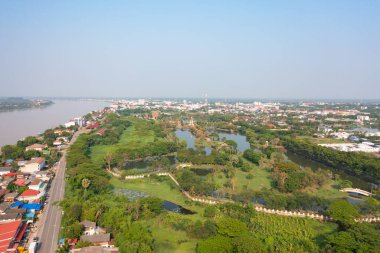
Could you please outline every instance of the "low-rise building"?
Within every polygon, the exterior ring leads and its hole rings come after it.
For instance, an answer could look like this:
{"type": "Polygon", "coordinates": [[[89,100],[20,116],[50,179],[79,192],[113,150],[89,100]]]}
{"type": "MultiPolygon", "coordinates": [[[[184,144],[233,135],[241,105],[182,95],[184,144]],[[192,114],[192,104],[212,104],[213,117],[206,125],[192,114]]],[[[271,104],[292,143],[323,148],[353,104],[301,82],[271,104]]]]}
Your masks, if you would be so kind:
{"type": "Polygon", "coordinates": [[[17,199],[22,201],[26,201],[30,202],[41,198],[42,196],[43,198],[44,193],[42,192],[37,191],[37,190],[28,189],[22,193],[17,199]]]}
{"type": "Polygon", "coordinates": [[[0,224],[0,252],[16,252],[14,246],[16,243],[20,242],[24,235],[27,227],[27,224],[24,223],[20,220],[15,220],[17,221],[12,221],[4,224],[0,224]]]}
{"type": "Polygon", "coordinates": [[[11,193],[7,193],[3,196],[5,197],[3,198],[5,202],[13,202],[18,195],[18,193],[16,192],[9,192],[11,193]]]}
{"type": "Polygon", "coordinates": [[[28,188],[34,190],[40,191],[41,192],[45,192],[45,190],[47,185],[39,179],[37,178],[36,178],[29,184],[28,188]]]}
{"type": "Polygon", "coordinates": [[[0,176],[7,174],[11,172],[13,168],[8,166],[4,167],[0,167],[0,176]]]}
{"type": "Polygon", "coordinates": [[[83,231],[85,235],[94,235],[96,230],[96,222],[91,222],[93,221],[84,220],[86,221],[82,221],[81,224],[83,227],[83,231]]]}
{"type": "Polygon", "coordinates": [[[100,246],[88,246],[90,247],[85,247],[77,249],[72,249],[71,252],[74,253],[119,253],[118,248],[114,247],[108,248],[100,246]]]}
{"type": "Polygon", "coordinates": [[[103,234],[85,235],[81,236],[80,239],[82,241],[86,241],[90,242],[95,245],[98,246],[108,247],[112,245],[111,242],[110,237],[110,233],[105,233],[107,234],[103,234]]]}
{"type": "Polygon", "coordinates": [[[25,150],[26,151],[32,150],[41,151],[47,148],[48,146],[45,144],[39,144],[37,143],[26,147],[25,150]]]}
{"type": "Polygon", "coordinates": [[[25,173],[35,173],[39,171],[45,167],[46,163],[44,158],[39,157],[37,158],[33,158],[25,164],[25,166],[20,168],[20,172],[21,171],[25,173]]]}

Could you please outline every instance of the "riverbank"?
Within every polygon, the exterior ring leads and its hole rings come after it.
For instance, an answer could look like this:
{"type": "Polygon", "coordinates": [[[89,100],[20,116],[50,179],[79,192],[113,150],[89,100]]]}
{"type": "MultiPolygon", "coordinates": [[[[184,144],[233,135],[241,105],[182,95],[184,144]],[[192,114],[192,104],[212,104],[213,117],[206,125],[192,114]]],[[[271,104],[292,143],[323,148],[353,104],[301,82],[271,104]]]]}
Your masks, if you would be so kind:
{"type": "Polygon", "coordinates": [[[9,144],[14,144],[19,140],[28,136],[35,136],[50,128],[56,127],[67,122],[75,117],[83,116],[92,111],[102,109],[108,105],[108,102],[98,101],[74,100],[53,100],[54,104],[43,108],[35,108],[22,110],[2,112],[0,114],[0,122],[4,122],[4,124],[0,124],[0,147],[9,144]]]}

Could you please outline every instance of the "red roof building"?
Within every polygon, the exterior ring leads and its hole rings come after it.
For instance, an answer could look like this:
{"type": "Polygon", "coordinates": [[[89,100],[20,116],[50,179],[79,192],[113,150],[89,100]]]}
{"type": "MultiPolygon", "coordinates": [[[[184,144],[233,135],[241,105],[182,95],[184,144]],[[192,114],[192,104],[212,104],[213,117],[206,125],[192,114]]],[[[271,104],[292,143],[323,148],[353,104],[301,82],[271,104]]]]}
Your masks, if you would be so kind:
{"type": "Polygon", "coordinates": [[[96,123],[92,124],[86,127],[86,129],[95,129],[99,127],[101,125],[99,123],[96,123]]]}
{"type": "Polygon", "coordinates": [[[25,224],[20,220],[16,220],[18,221],[15,221],[3,224],[0,224],[0,252],[8,252],[8,249],[11,250],[13,249],[15,244],[21,240],[25,232],[26,228],[26,224],[25,224]]]}
{"type": "Polygon", "coordinates": [[[26,186],[29,182],[28,180],[19,178],[20,179],[17,179],[14,183],[15,185],[21,187],[26,186]]]}
{"type": "Polygon", "coordinates": [[[28,197],[37,196],[40,192],[37,190],[29,189],[25,191],[19,196],[24,197],[28,197]]]}
{"type": "Polygon", "coordinates": [[[14,177],[18,174],[15,172],[10,172],[8,173],[3,175],[3,177],[14,177]]]}
{"type": "Polygon", "coordinates": [[[96,134],[101,136],[104,135],[107,130],[106,128],[99,130],[96,134]]]}

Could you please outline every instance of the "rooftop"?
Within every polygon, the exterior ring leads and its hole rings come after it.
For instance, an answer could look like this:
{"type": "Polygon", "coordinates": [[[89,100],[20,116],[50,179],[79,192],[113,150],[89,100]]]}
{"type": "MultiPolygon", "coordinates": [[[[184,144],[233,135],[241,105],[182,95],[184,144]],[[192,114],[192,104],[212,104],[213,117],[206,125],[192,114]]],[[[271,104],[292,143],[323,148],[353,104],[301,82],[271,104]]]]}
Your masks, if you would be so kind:
{"type": "Polygon", "coordinates": [[[89,235],[84,235],[80,237],[80,240],[84,241],[88,241],[94,243],[109,242],[110,240],[110,233],[106,233],[108,234],[89,235]]]}
{"type": "Polygon", "coordinates": [[[29,189],[25,191],[19,196],[25,197],[34,196],[35,196],[39,194],[40,192],[37,190],[29,189]]]}

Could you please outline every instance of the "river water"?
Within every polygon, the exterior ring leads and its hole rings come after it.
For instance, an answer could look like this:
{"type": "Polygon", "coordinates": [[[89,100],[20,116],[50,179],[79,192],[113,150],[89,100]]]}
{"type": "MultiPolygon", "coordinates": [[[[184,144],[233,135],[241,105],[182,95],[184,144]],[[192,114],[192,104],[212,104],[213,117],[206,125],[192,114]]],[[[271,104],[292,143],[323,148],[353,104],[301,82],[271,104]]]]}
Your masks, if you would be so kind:
{"type": "Polygon", "coordinates": [[[93,110],[99,110],[110,104],[102,101],[72,100],[53,100],[54,104],[43,108],[37,108],[4,112],[0,112],[0,147],[7,144],[15,144],[18,140],[31,135],[36,135],[45,131],[46,129],[58,126],[76,117],[82,116],[93,110]]]}

